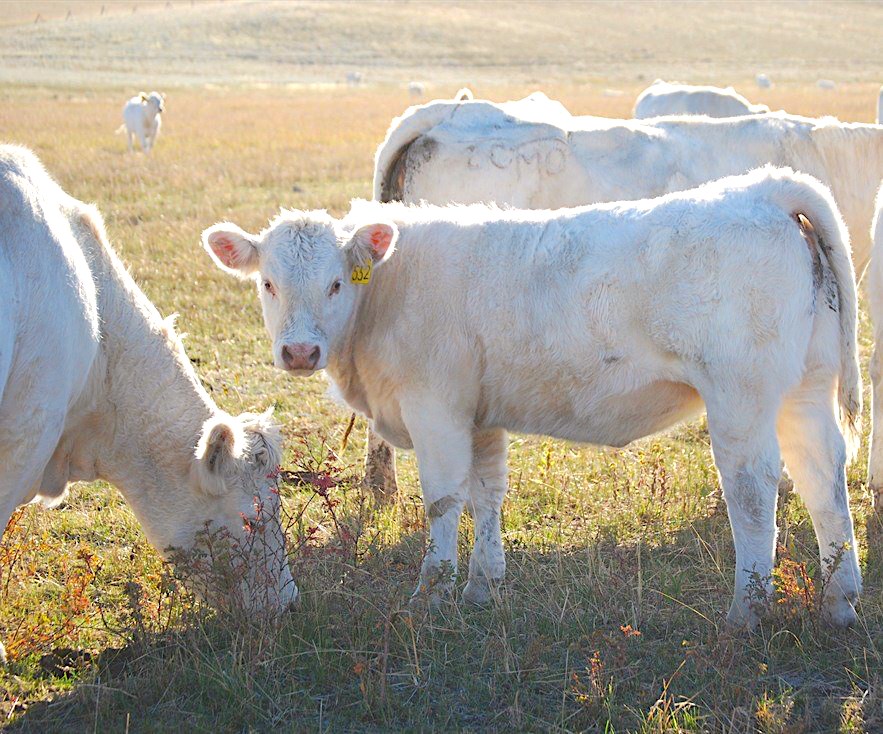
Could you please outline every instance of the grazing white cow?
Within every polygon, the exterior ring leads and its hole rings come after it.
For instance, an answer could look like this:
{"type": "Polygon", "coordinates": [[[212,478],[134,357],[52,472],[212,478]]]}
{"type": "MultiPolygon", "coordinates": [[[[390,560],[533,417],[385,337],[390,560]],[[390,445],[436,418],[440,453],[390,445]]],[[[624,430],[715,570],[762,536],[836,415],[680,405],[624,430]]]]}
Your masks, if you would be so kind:
{"type": "Polygon", "coordinates": [[[877,195],[876,210],[872,226],[873,254],[868,270],[866,291],[869,302],[874,331],[874,348],[869,369],[872,382],[872,430],[869,454],[868,485],[872,493],[875,508],[878,513],[883,513],[883,183],[877,195]]]}
{"type": "Polygon", "coordinates": [[[819,79],[817,82],[817,87],[821,89],[828,90],[833,90],[836,88],[836,84],[833,80],[827,79],[819,79]]]}
{"type": "MultiPolygon", "coordinates": [[[[870,259],[870,229],[876,190],[883,175],[883,126],[840,122],[833,118],[813,119],[779,113],[726,119],[694,117],[666,118],[644,121],[571,116],[564,109],[522,100],[500,104],[478,101],[457,104],[440,101],[410,108],[394,122],[376,155],[373,197],[382,201],[428,202],[437,204],[491,201],[526,208],[549,208],[656,196],[771,163],[790,166],[817,177],[831,188],[852,234],[855,271],[860,277],[870,259]]],[[[366,478],[387,493],[395,493],[394,452],[372,436],[366,466],[366,478]]],[[[883,467],[883,440],[873,450],[880,453],[878,464],[883,467]]],[[[876,322],[883,323],[882,311],[873,313],[876,322]]]]}
{"type": "Polygon", "coordinates": [[[728,619],[736,625],[753,625],[757,616],[750,599],[752,572],[767,578],[774,564],[776,499],[781,455],[813,518],[822,556],[843,553],[831,579],[825,607],[835,625],[853,623],[860,578],[845,478],[847,452],[836,409],[853,441],[861,398],[856,339],[856,293],[846,230],[828,190],[809,176],[769,168],[655,199],[553,211],[502,210],[481,205],[445,208],[361,202],[340,222],[321,212],[284,212],[257,236],[228,223],[213,226],[202,235],[206,248],[222,269],[256,281],[276,365],[300,376],[326,367],[338,393],[391,443],[416,450],[430,536],[418,590],[448,591],[457,565],[457,526],[464,505],[475,518],[475,539],[464,598],[485,603],[505,572],[499,517],[507,482],[507,434],[510,430],[619,447],[707,410],[714,457],[722,479],[736,547],[735,593],[728,619]]]}
{"type": "Polygon", "coordinates": [[[758,87],[764,89],[768,89],[773,86],[772,82],[766,73],[757,73],[755,79],[756,83],[758,87]]]}
{"type": "Polygon", "coordinates": [[[348,86],[354,87],[361,86],[364,80],[364,76],[362,72],[358,71],[351,71],[346,73],[346,79],[348,86]]]}
{"type": "MultiPolygon", "coordinates": [[[[251,609],[273,611],[289,605],[297,593],[286,561],[275,475],[280,458],[279,434],[266,415],[231,416],[218,409],[200,383],[169,320],[164,322],[110,247],[99,211],[68,196],[47,174],[35,156],[24,148],[0,145],[0,458],[0,528],[4,527],[17,506],[34,501],[59,503],[69,482],[103,479],[116,485],[127,499],[152,545],[160,551],[190,548],[207,521],[245,543],[243,519],[259,515],[268,522],[264,533],[255,537],[246,559],[252,569],[242,592],[256,595],[242,599],[251,609]]],[[[210,600],[220,602],[209,588],[200,589],[210,600]]]]}
{"type": "Polygon", "coordinates": [[[124,125],[119,128],[118,132],[125,131],[129,152],[134,152],[134,141],[137,136],[142,149],[146,153],[150,153],[156,142],[161,126],[161,115],[164,111],[164,97],[160,93],[153,91],[149,95],[143,92],[129,100],[123,108],[124,125]]]}
{"type": "Polygon", "coordinates": [[[425,93],[425,86],[422,82],[412,81],[408,83],[408,90],[409,94],[413,97],[422,97],[425,93]]]}
{"type": "Polygon", "coordinates": [[[731,87],[723,88],[711,86],[701,86],[666,82],[662,80],[657,80],[639,94],[635,104],[633,118],[642,119],[671,115],[702,115],[717,118],[766,113],[770,111],[768,106],[753,104],[731,87]]]}

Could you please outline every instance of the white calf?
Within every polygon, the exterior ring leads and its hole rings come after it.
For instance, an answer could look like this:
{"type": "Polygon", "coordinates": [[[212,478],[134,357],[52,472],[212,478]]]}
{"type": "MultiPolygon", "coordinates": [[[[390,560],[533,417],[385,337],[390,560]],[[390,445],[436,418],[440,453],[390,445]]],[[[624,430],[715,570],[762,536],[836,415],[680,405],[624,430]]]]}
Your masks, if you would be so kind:
{"type": "Polygon", "coordinates": [[[766,113],[770,111],[768,106],[753,104],[731,87],[724,88],[672,83],[657,79],[653,84],[641,92],[636,101],[633,116],[636,120],[671,115],[702,115],[717,118],[766,113]]]}
{"type": "Polygon", "coordinates": [[[838,423],[837,404],[851,439],[860,410],[861,388],[856,352],[856,299],[847,232],[829,192],[814,179],[785,170],[767,169],[657,199],[554,211],[501,210],[480,206],[444,208],[358,203],[343,222],[320,212],[284,212],[256,236],[227,223],[205,231],[204,245],[222,269],[256,280],[276,364],[298,376],[326,367],[339,393],[352,407],[372,419],[379,434],[395,445],[416,450],[430,536],[419,589],[449,590],[457,564],[457,526],[464,506],[475,516],[476,538],[464,598],[485,603],[505,572],[499,515],[506,488],[507,429],[619,447],[707,410],[715,461],[721,475],[736,547],[735,593],[728,617],[732,623],[750,625],[757,619],[749,597],[753,573],[768,579],[774,562],[776,497],[781,455],[812,515],[823,558],[843,550],[826,595],[826,608],[834,624],[853,623],[860,579],[845,480],[846,446],[838,423]]]}
{"type": "Polygon", "coordinates": [[[161,114],[164,110],[164,96],[155,91],[148,94],[143,92],[129,100],[123,108],[124,125],[119,130],[125,130],[129,152],[134,152],[134,141],[137,137],[144,152],[149,153],[154,146],[161,127],[161,114]]]}
{"type": "MultiPolygon", "coordinates": [[[[160,551],[191,547],[207,520],[217,529],[226,528],[235,539],[246,540],[242,517],[255,517],[256,502],[269,525],[250,550],[251,576],[242,590],[260,594],[242,600],[250,607],[274,610],[288,605],[297,593],[289,571],[279,520],[275,473],[280,457],[278,432],[265,415],[230,416],[217,408],[200,383],[169,320],[164,322],[109,246],[98,210],[69,197],[49,176],[32,153],[16,146],[0,146],[0,415],[0,528],[4,528],[16,506],[36,500],[59,502],[69,482],[103,479],[116,485],[129,502],[151,543],[160,551]]],[[[214,591],[203,588],[213,602],[214,591]]]]}

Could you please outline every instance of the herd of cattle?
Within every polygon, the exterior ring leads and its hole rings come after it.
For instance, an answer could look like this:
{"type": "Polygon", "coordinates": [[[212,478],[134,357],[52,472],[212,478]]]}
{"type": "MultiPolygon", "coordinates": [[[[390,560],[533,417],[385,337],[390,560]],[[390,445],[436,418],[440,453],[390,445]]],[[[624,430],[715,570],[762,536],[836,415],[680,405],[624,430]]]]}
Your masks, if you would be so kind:
{"type": "MultiPolygon", "coordinates": [[[[760,612],[752,603],[751,579],[768,578],[774,564],[777,486],[783,461],[812,518],[822,557],[842,554],[825,589],[825,609],[832,625],[852,624],[861,583],[844,470],[857,445],[861,407],[856,284],[870,263],[868,293],[877,344],[871,363],[875,412],[883,406],[883,219],[874,199],[883,178],[883,126],[804,118],[751,105],[733,91],[656,83],[638,99],[639,121],[576,116],[541,94],[501,105],[476,99],[465,89],[454,99],[412,107],[393,122],[376,155],[373,201],[356,201],[342,220],[320,211],[283,211],[258,235],[224,222],[204,230],[203,244],[219,268],[256,283],[276,365],[296,376],[325,369],[337,394],[372,422],[366,475],[386,492],[395,490],[393,446],[415,449],[430,536],[416,595],[433,603],[452,593],[458,523],[465,508],[475,519],[475,540],[463,599],[485,604],[504,578],[500,514],[507,485],[507,430],[619,447],[706,411],[714,458],[723,486],[736,549],[735,589],[728,620],[751,628],[760,612]]],[[[243,542],[249,532],[242,519],[263,513],[266,530],[250,540],[242,603],[273,613],[288,607],[298,594],[287,564],[277,488],[281,438],[268,413],[231,416],[219,409],[202,387],[169,320],[163,320],[112,250],[98,210],[65,194],[26,148],[0,145],[0,394],[0,524],[23,502],[59,502],[69,482],[105,479],[120,488],[156,549],[190,548],[208,521],[243,542]]],[[[124,117],[147,151],[154,144],[164,98],[156,93],[130,99],[124,117]]],[[[873,491],[883,488],[883,421],[875,421],[867,480],[873,491]]]]}

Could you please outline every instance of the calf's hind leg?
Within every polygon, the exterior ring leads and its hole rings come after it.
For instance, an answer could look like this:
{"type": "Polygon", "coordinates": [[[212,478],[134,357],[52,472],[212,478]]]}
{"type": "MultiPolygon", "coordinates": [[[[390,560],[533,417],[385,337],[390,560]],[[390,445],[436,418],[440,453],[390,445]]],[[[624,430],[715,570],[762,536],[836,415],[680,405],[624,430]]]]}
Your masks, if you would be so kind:
{"type": "Polygon", "coordinates": [[[861,590],[861,580],[853,524],[849,509],[845,471],[846,455],[845,443],[833,409],[833,385],[828,384],[815,389],[803,390],[786,401],[780,414],[778,432],[787,470],[807,508],[813,522],[825,575],[829,572],[824,562],[839,553],[838,562],[827,582],[823,602],[825,614],[835,626],[850,626],[856,621],[855,605],[861,590]]]}
{"type": "Polygon", "coordinates": [[[730,400],[720,406],[708,401],[708,422],[714,458],[720,475],[735,546],[736,558],[734,595],[727,617],[727,622],[736,627],[753,628],[759,619],[754,596],[755,591],[768,591],[774,561],[777,530],[775,519],[778,480],[781,474],[779,449],[775,432],[775,410],[760,404],[756,397],[735,398],[730,391],[730,400]]]}
{"type": "Polygon", "coordinates": [[[504,429],[475,433],[473,440],[472,465],[469,481],[469,494],[466,507],[474,519],[475,542],[469,565],[469,578],[463,593],[463,600],[475,604],[485,604],[490,601],[493,590],[501,583],[505,574],[505,559],[501,534],[501,509],[507,488],[508,473],[507,466],[508,437],[504,429]]]}
{"type": "Polygon", "coordinates": [[[368,430],[364,480],[365,484],[372,492],[378,501],[384,503],[393,499],[397,491],[397,482],[395,460],[395,449],[374,432],[373,427],[369,426],[368,430]]]}

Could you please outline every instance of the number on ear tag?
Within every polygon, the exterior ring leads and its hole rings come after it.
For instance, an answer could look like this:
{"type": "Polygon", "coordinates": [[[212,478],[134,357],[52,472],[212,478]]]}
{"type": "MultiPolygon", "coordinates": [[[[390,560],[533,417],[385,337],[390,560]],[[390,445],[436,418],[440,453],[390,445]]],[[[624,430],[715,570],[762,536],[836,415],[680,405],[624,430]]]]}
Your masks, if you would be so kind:
{"type": "Polygon", "coordinates": [[[351,281],[353,284],[364,285],[368,284],[371,278],[373,267],[373,260],[369,260],[368,262],[360,266],[358,265],[353,267],[351,277],[351,281]]]}

